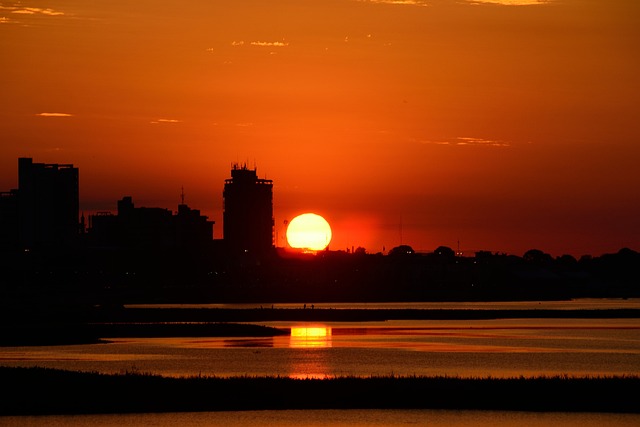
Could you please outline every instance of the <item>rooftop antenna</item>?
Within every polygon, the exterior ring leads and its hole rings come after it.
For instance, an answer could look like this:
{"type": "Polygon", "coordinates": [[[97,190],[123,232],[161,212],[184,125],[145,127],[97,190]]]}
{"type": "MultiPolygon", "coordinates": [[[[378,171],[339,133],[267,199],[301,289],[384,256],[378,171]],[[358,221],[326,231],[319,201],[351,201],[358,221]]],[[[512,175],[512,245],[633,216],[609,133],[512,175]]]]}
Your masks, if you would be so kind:
{"type": "Polygon", "coordinates": [[[181,190],[181,204],[184,205],[185,203],[185,199],[184,188],[182,185],[181,190]]]}
{"type": "Polygon", "coordinates": [[[400,214],[399,232],[400,240],[400,245],[404,244],[403,243],[403,229],[402,218],[402,214],[400,214]]]}

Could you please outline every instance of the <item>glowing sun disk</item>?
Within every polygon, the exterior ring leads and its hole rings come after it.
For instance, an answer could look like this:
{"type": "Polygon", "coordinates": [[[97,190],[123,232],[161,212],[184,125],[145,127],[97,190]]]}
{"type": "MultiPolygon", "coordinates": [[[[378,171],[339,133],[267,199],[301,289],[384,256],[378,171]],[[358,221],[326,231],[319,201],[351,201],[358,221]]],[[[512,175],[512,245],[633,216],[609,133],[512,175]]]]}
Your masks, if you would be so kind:
{"type": "Polygon", "coordinates": [[[288,225],[286,232],[287,243],[293,248],[300,249],[304,249],[316,251],[325,249],[328,246],[332,236],[331,228],[327,221],[322,216],[312,213],[306,213],[295,217],[288,225]]]}

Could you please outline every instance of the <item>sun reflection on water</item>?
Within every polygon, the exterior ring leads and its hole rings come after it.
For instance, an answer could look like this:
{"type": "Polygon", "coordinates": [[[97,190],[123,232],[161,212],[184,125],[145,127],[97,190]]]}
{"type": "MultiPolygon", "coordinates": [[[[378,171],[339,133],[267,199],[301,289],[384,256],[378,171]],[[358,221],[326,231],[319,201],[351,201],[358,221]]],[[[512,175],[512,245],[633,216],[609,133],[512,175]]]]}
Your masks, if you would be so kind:
{"type": "Polygon", "coordinates": [[[291,327],[291,333],[289,339],[289,347],[295,349],[297,356],[292,359],[289,377],[297,379],[310,379],[308,378],[323,379],[328,378],[332,376],[331,371],[328,365],[328,353],[322,350],[332,347],[332,327],[320,326],[313,326],[291,327]]]}
{"type": "Polygon", "coordinates": [[[332,327],[319,326],[311,327],[306,326],[304,327],[292,327],[289,346],[292,348],[326,348],[332,346],[332,327]]]}

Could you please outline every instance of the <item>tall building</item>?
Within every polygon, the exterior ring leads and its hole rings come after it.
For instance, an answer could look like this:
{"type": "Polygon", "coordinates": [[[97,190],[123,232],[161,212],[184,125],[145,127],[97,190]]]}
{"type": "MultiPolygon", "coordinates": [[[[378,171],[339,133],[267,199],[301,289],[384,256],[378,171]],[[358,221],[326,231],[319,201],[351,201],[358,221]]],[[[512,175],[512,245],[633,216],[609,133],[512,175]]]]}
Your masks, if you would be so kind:
{"type": "Polygon", "coordinates": [[[78,237],[80,228],[79,221],[79,169],[70,164],[52,164],[34,163],[31,158],[18,158],[18,230],[20,245],[22,249],[63,247],[74,244],[78,237]]]}
{"type": "Polygon", "coordinates": [[[223,236],[226,246],[233,252],[263,253],[273,248],[273,232],[274,228],[273,209],[273,180],[258,179],[256,169],[248,169],[247,165],[233,164],[231,172],[231,179],[225,180],[223,195],[224,202],[223,221],[223,236]]]}
{"type": "Polygon", "coordinates": [[[15,189],[7,192],[0,192],[0,251],[14,250],[18,248],[19,244],[18,223],[18,190],[15,189]]]}

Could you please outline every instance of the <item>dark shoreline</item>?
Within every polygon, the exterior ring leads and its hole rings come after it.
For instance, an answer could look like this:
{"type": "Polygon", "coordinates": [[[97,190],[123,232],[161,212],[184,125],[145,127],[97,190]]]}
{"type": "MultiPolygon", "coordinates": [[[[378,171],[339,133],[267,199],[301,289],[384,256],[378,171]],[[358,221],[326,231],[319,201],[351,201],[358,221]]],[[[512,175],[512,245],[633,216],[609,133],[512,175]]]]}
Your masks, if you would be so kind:
{"type": "Polygon", "coordinates": [[[392,320],[483,320],[506,319],[640,319],[640,309],[587,309],[565,310],[541,309],[343,309],[264,308],[244,309],[209,308],[156,308],[92,307],[79,310],[37,310],[13,316],[6,311],[2,314],[6,321],[0,322],[0,346],[66,345],[99,343],[110,337],[226,337],[241,336],[254,337],[283,335],[290,333],[286,329],[261,326],[259,322],[382,322],[392,320]]]}
{"type": "Polygon", "coordinates": [[[140,373],[106,374],[67,371],[44,368],[12,368],[0,367],[0,381],[9,393],[0,402],[0,415],[26,415],[136,413],[302,409],[454,409],[536,411],[640,413],[640,404],[634,391],[640,387],[640,376],[592,377],[579,378],[563,376],[549,377],[513,378],[401,377],[394,376],[361,378],[353,377],[339,377],[327,379],[295,379],[283,377],[192,377],[172,378],[140,373]]]}
{"type": "Polygon", "coordinates": [[[15,325],[10,327],[0,326],[0,347],[45,346],[107,343],[112,337],[125,338],[201,337],[268,337],[291,334],[288,329],[275,328],[252,324],[218,323],[183,324],[161,323],[108,323],[106,324],[59,324],[15,325]]]}
{"type": "Polygon", "coordinates": [[[122,323],[177,322],[241,322],[292,321],[359,322],[397,320],[479,320],[525,318],[587,318],[591,319],[640,318],[640,308],[565,309],[487,309],[447,308],[443,309],[379,308],[270,308],[197,308],[185,307],[177,308],[105,306],[41,306],[27,305],[25,306],[2,306],[0,312],[0,322],[6,324],[71,323],[122,323]]]}
{"type": "Polygon", "coordinates": [[[124,308],[99,315],[96,319],[129,322],[247,322],[273,321],[358,322],[400,320],[482,320],[524,318],[577,318],[600,319],[627,318],[640,318],[640,309],[584,309],[566,310],[544,309],[341,309],[265,308],[243,309],[209,308],[124,308]]]}

